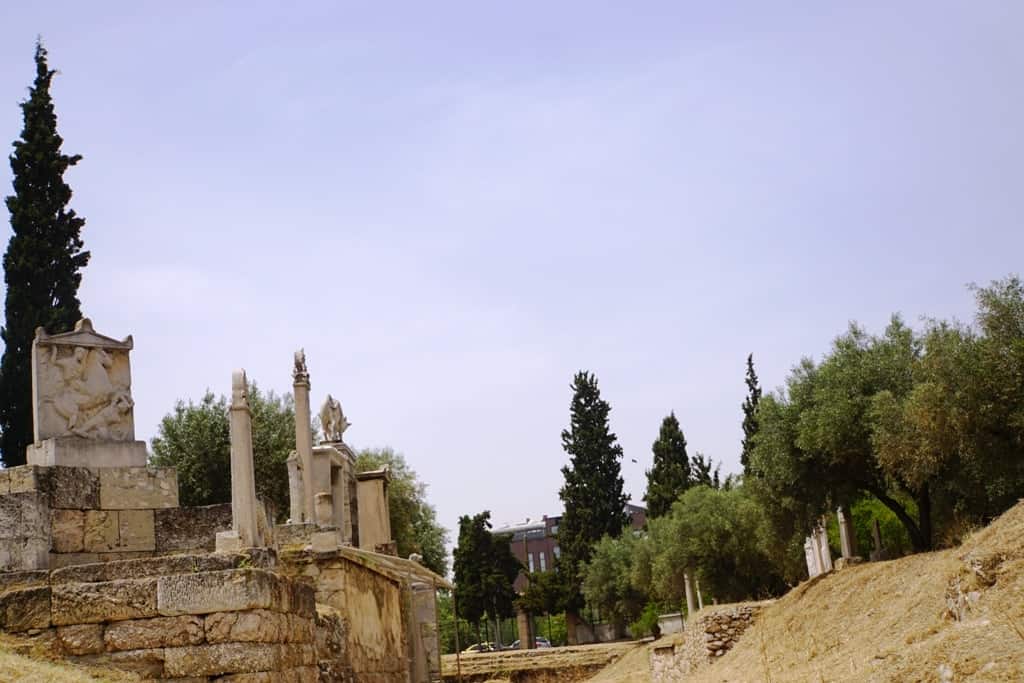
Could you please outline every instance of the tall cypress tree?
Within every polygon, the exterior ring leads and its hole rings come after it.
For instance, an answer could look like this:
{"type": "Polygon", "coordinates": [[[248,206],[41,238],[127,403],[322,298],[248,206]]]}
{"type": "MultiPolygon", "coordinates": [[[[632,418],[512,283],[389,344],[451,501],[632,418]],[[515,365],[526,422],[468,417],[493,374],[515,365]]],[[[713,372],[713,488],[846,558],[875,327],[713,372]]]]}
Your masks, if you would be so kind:
{"type": "Polygon", "coordinates": [[[0,448],[4,465],[11,466],[25,463],[25,447],[32,442],[31,379],[30,373],[31,347],[36,327],[41,326],[53,334],[70,330],[81,315],[77,293],[81,280],[81,269],[87,265],[90,254],[84,250],[80,233],[85,221],[66,207],[73,193],[63,179],[63,173],[81,159],[80,155],[67,156],[60,151],[63,141],[57,131],[57,120],[49,90],[55,71],[48,67],[46,49],[37,41],[35,54],[36,76],[27,100],[21,103],[24,125],[21,138],[13,143],[14,151],[10,157],[14,194],[6,198],[13,233],[3,260],[6,286],[5,323],[0,334],[6,344],[0,367],[0,448]]]}
{"type": "Polygon", "coordinates": [[[648,518],[658,517],[668,512],[673,504],[684,491],[692,485],[690,461],[686,449],[686,441],[677,419],[673,412],[662,420],[658,438],[652,446],[654,456],[652,469],[647,471],[647,490],[644,497],[647,507],[648,518]]]}
{"type": "Polygon", "coordinates": [[[756,433],[758,428],[756,416],[756,410],[762,393],[754,367],[751,353],[747,358],[746,384],[748,393],[742,405],[744,415],[742,424],[743,432],[742,449],[740,458],[745,474],[748,473],[750,453],[753,447],[753,437],[756,433]]]}
{"type": "Polygon", "coordinates": [[[560,566],[565,573],[566,609],[574,613],[582,606],[580,565],[590,559],[593,546],[603,535],[618,536],[628,520],[624,510],[627,498],[623,491],[624,482],[621,473],[622,448],[609,428],[610,405],[600,397],[596,376],[582,370],[574,376],[570,428],[562,432],[563,449],[570,455],[570,465],[562,468],[565,483],[558,493],[565,506],[558,536],[561,551],[560,566]]]}

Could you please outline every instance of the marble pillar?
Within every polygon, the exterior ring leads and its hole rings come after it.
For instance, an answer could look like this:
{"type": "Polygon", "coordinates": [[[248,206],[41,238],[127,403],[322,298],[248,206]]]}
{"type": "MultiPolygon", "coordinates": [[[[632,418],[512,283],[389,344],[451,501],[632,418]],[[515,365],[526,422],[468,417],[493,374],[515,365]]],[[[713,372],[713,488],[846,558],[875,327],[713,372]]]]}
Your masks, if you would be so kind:
{"type": "Polygon", "coordinates": [[[232,374],[232,399],[229,407],[230,419],[230,450],[232,505],[232,529],[237,535],[239,546],[244,548],[262,545],[259,534],[252,445],[251,416],[247,393],[247,378],[244,370],[238,370],[232,374]]]}
{"type": "Polygon", "coordinates": [[[315,503],[314,494],[312,438],[310,416],[310,402],[309,398],[310,384],[309,375],[303,350],[299,350],[294,355],[293,384],[295,407],[295,424],[296,446],[301,472],[303,500],[302,510],[303,518],[295,521],[310,523],[315,522],[315,503]]]}

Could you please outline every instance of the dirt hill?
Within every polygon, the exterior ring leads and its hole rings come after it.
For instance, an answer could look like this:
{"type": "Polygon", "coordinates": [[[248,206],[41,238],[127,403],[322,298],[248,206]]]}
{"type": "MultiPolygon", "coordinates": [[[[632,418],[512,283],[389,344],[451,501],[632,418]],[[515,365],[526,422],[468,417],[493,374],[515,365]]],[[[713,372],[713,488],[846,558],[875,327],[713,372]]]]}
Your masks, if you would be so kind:
{"type": "Polygon", "coordinates": [[[801,584],[762,612],[755,625],[744,634],[735,648],[691,680],[706,683],[724,681],[1024,681],[1024,502],[1020,503],[987,527],[975,533],[960,548],[849,567],[801,584]]]}

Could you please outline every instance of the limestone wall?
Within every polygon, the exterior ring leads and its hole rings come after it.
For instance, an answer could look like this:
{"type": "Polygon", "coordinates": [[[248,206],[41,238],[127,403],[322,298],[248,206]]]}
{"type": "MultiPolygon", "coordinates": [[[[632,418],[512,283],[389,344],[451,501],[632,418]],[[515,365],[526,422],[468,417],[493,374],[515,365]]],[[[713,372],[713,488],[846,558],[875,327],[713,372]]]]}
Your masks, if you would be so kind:
{"type": "Polygon", "coordinates": [[[0,574],[0,625],[4,630],[47,640],[54,650],[74,661],[114,667],[139,673],[145,679],[186,679],[196,683],[225,680],[268,681],[284,680],[311,683],[318,681],[317,620],[313,588],[273,572],[273,553],[252,552],[241,554],[186,555],[75,566],[57,570],[0,574]]]}
{"type": "Polygon", "coordinates": [[[680,683],[727,652],[751,624],[765,604],[759,603],[704,608],[698,612],[687,622],[683,631],[657,641],[651,648],[651,665],[652,683],[680,683]]]}
{"type": "Polygon", "coordinates": [[[98,468],[27,465],[0,470],[0,571],[10,571],[55,568],[71,565],[131,559],[184,551],[212,550],[216,532],[231,527],[230,504],[193,508],[178,508],[178,489],[176,473],[173,468],[126,467],[98,468]]]}
{"type": "Polygon", "coordinates": [[[372,560],[352,557],[356,551],[348,549],[327,552],[294,549],[281,552],[281,570],[307,582],[316,589],[316,603],[334,610],[341,624],[344,641],[339,647],[345,651],[351,675],[357,680],[370,680],[382,683],[405,683],[410,677],[410,645],[407,634],[410,605],[402,580],[383,569],[372,567],[372,560]]]}

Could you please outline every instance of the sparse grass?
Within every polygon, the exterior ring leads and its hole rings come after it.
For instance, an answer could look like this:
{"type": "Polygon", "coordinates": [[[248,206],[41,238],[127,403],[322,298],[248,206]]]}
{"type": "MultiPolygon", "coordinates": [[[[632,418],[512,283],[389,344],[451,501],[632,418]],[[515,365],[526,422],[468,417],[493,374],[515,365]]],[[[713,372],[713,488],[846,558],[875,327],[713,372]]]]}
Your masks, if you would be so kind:
{"type": "Polygon", "coordinates": [[[0,642],[0,682],[37,683],[124,683],[137,682],[141,680],[135,675],[113,670],[89,668],[62,662],[50,661],[33,656],[17,654],[11,650],[16,646],[12,639],[4,637],[0,642]]]}

